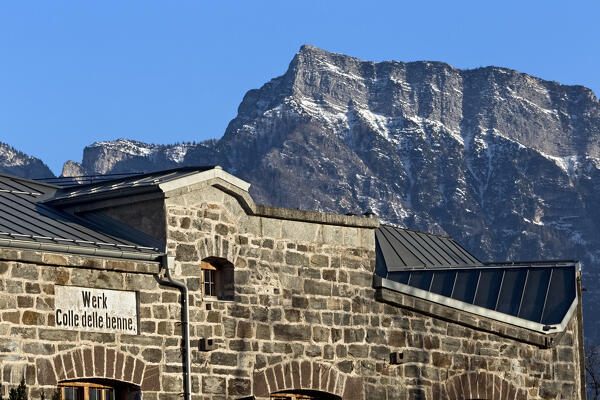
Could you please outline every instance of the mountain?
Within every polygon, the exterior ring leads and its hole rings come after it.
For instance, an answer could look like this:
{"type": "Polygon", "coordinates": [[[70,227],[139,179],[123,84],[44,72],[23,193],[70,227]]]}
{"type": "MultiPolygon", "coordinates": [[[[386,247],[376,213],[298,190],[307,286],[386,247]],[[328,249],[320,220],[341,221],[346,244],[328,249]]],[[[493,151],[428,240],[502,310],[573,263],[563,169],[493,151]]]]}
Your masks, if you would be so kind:
{"type": "Polygon", "coordinates": [[[600,297],[600,207],[600,103],[591,90],[581,86],[567,86],[496,66],[462,71],[440,62],[369,62],[303,45],[285,74],[246,94],[221,140],[186,145],[158,146],[126,140],[98,143],[85,148],[82,164],[70,163],[65,170],[88,174],[162,169],[180,165],[215,164],[252,183],[251,192],[258,203],[341,213],[373,211],[385,221],[416,229],[449,234],[483,260],[580,259],[584,269],[586,327],[589,338],[600,339],[594,304],[600,297]]]}
{"type": "Polygon", "coordinates": [[[4,173],[11,174],[27,178],[46,178],[54,176],[50,169],[40,159],[29,156],[17,150],[6,143],[0,142],[0,173],[4,173]]]}

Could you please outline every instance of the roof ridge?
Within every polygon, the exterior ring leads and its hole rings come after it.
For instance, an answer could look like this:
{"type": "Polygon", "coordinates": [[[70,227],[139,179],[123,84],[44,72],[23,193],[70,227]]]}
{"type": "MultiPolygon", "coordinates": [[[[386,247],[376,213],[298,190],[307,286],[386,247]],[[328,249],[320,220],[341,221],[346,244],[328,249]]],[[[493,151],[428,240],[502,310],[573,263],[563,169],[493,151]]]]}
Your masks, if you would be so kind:
{"type": "Polygon", "coordinates": [[[59,189],[61,187],[56,185],[50,184],[36,180],[36,178],[26,178],[15,175],[0,172],[0,177],[2,177],[18,181],[26,182],[30,184],[33,184],[45,186],[49,188],[55,189],[59,189]]]}

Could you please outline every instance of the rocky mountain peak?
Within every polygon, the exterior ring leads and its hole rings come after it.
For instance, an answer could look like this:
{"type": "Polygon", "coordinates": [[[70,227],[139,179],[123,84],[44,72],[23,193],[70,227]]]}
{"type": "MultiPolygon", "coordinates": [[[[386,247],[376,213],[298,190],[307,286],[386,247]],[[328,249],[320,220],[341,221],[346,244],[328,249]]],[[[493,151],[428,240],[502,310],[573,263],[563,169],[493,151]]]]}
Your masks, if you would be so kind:
{"type": "Polygon", "coordinates": [[[27,155],[7,144],[0,141],[0,173],[6,173],[20,176],[28,178],[43,178],[54,177],[54,175],[45,163],[43,163],[40,159],[27,155]]]}
{"type": "MultiPolygon", "coordinates": [[[[251,194],[257,203],[338,213],[374,211],[382,220],[415,229],[450,234],[482,260],[580,259],[584,266],[584,277],[599,287],[600,233],[600,104],[589,88],[563,85],[497,66],[462,71],[440,62],[370,62],[304,45],[295,56],[285,74],[246,94],[221,140],[172,146],[152,145],[126,140],[96,143],[85,148],[82,167],[85,174],[149,171],[187,165],[217,165],[251,183],[251,194]]],[[[587,319],[593,324],[600,323],[600,318],[587,319]]]]}

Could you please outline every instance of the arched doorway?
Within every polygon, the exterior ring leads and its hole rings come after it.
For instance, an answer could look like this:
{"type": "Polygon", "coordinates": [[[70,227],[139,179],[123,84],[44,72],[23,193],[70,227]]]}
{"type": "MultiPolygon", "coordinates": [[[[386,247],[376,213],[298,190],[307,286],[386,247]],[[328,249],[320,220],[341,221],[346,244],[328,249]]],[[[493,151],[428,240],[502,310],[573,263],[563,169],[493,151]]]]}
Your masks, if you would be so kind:
{"type": "Polygon", "coordinates": [[[123,382],[107,379],[87,379],[85,380],[80,380],[64,381],[58,382],[58,389],[61,396],[61,400],[137,400],[141,398],[141,392],[138,386],[123,382]]]}
{"type": "Polygon", "coordinates": [[[318,391],[312,390],[290,390],[288,391],[283,391],[275,393],[272,393],[270,399],[273,400],[341,400],[341,397],[325,392],[318,391]]]}

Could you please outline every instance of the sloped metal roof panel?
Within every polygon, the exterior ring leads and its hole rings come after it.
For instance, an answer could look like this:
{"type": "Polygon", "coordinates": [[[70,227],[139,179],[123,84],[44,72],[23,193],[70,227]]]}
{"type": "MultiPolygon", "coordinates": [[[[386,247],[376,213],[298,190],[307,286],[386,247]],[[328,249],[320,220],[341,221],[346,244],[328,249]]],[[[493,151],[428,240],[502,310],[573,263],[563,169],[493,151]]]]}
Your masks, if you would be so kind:
{"type": "Polygon", "coordinates": [[[161,253],[158,248],[145,246],[122,238],[115,235],[104,233],[96,229],[89,222],[75,216],[43,204],[44,200],[52,197],[58,191],[55,186],[6,175],[0,175],[0,245],[44,249],[74,249],[81,253],[99,254],[106,251],[113,256],[125,256],[129,258],[135,258],[148,259],[148,256],[157,256],[161,253]]]}
{"type": "Polygon", "coordinates": [[[470,254],[450,237],[413,231],[388,225],[382,225],[375,231],[377,249],[380,265],[384,264],[386,271],[397,271],[409,268],[429,268],[452,267],[479,266],[483,265],[477,258],[470,254]]]}
{"type": "Polygon", "coordinates": [[[444,304],[465,308],[477,313],[544,332],[544,327],[561,325],[577,301],[576,284],[577,262],[563,261],[539,263],[482,263],[449,237],[418,232],[390,226],[382,226],[376,230],[376,275],[389,282],[394,282],[390,287],[403,290],[409,294],[416,295],[444,304]]]}
{"type": "Polygon", "coordinates": [[[554,265],[546,264],[497,265],[491,264],[473,268],[410,269],[403,271],[388,272],[384,278],[406,286],[437,295],[438,302],[456,304],[456,302],[445,301],[442,297],[516,318],[513,321],[523,320],[538,324],[540,329],[544,326],[553,326],[561,324],[573,304],[577,302],[576,283],[577,263],[559,263],[554,265]]]}
{"type": "MultiPolygon", "coordinates": [[[[78,177],[82,183],[78,185],[74,185],[75,180],[67,180],[62,182],[65,186],[58,190],[51,202],[87,196],[139,188],[146,188],[155,187],[159,184],[212,169],[212,166],[204,166],[202,167],[186,167],[175,169],[150,173],[121,176],[111,179],[103,179],[99,177],[89,180],[84,177],[78,177]]],[[[54,180],[58,184],[62,184],[54,180]]]]}

